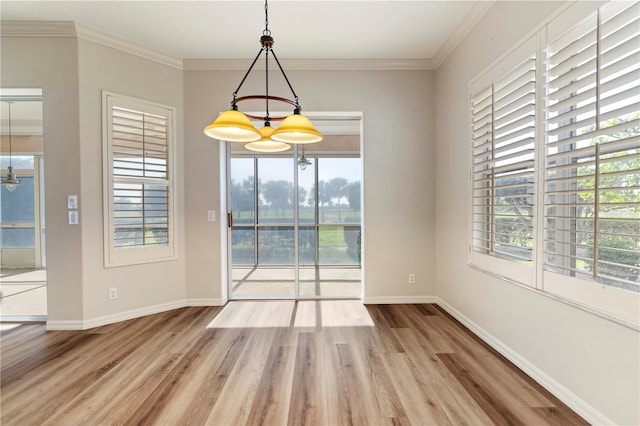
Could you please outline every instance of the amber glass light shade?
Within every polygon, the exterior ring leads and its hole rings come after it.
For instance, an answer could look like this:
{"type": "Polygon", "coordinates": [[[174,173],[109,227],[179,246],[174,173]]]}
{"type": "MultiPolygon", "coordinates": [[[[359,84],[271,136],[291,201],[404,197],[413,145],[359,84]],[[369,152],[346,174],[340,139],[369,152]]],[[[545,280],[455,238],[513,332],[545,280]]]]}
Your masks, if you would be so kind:
{"type": "Polygon", "coordinates": [[[316,129],[308,118],[300,114],[292,114],[292,115],[283,120],[279,127],[275,130],[271,136],[272,140],[293,144],[299,144],[314,143],[322,141],[323,137],[316,129]]]}
{"type": "Polygon", "coordinates": [[[254,127],[246,115],[236,110],[229,110],[219,115],[216,120],[207,126],[204,130],[205,135],[218,140],[232,142],[251,142],[259,140],[261,136],[260,132],[254,127]]]}
{"type": "Polygon", "coordinates": [[[266,125],[259,130],[259,131],[262,136],[260,140],[246,143],[245,148],[252,151],[263,152],[279,152],[288,150],[290,147],[289,143],[280,142],[272,140],[270,137],[274,132],[275,129],[270,126],[266,125]]]}

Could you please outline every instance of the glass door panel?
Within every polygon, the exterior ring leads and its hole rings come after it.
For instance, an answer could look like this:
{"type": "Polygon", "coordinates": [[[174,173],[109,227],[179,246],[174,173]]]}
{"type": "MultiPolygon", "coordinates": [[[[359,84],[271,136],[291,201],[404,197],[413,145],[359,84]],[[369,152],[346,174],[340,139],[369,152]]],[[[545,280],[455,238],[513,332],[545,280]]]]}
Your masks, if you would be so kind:
{"type": "Polygon", "coordinates": [[[257,158],[258,180],[258,223],[271,225],[276,224],[287,224],[293,226],[294,221],[293,200],[293,183],[294,185],[292,158],[257,158]]]}
{"type": "Polygon", "coordinates": [[[299,208],[300,223],[299,238],[299,298],[360,297],[362,289],[361,276],[361,160],[359,155],[320,153],[306,156],[311,163],[304,168],[298,170],[299,182],[307,193],[303,203],[300,197],[299,208]]]}
{"type": "Polygon", "coordinates": [[[295,232],[293,202],[294,189],[293,162],[292,157],[247,157],[231,157],[230,168],[230,193],[233,224],[231,228],[232,283],[230,292],[232,298],[295,298],[295,232]]]}
{"type": "Polygon", "coordinates": [[[315,226],[316,220],[316,192],[315,188],[316,174],[315,160],[309,164],[298,166],[297,175],[298,173],[298,209],[299,225],[305,225],[310,224],[315,226]]]}
{"type": "Polygon", "coordinates": [[[294,264],[294,226],[262,226],[258,228],[258,266],[289,266],[294,264]]]}
{"type": "Polygon", "coordinates": [[[360,157],[356,158],[318,158],[318,194],[320,215],[319,224],[342,224],[347,223],[360,225],[361,220],[360,207],[361,170],[360,157]]]}
{"type": "Polygon", "coordinates": [[[253,225],[254,221],[255,207],[255,190],[254,183],[255,175],[254,158],[232,158],[231,161],[230,191],[231,207],[234,225],[239,224],[253,225]]]}
{"type": "Polygon", "coordinates": [[[316,248],[316,226],[300,226],[298,233],[299,236],[298,243],[299,250],[298,254],[299,266],[304,267],[315,267],[316,263],[317,263],[316,258],[317,253],[316,248]]]}
{"type": "Polygon", "coordinates": [[[319,240],[318,261],[319,265],[350,266],[360,267],[360,226],[321,226],[319,229],[319,240]]]}
{"type": "Polygon", "coordinates": [[[331,138],[311,147],[317,151],[309,152],[309,147],[294,146],[290,151],[276,154],[257,154],[244,151],[241,146],[230,144],[229,175],[229,203],[233,221],[230,231],[231,276],[230,295],[231,299],[252,298],[356,298],[362,295],[361,262],[361,158],[359,152],[359,135],[331,138]]]}
{"type": "Polygon", "coordinates": [[[254,267],[255,265],[255,232],[253,228],[249,228],[234,226],[231,231],[232,249],[232,257],[234,265],[238,265],[254,267]]]}

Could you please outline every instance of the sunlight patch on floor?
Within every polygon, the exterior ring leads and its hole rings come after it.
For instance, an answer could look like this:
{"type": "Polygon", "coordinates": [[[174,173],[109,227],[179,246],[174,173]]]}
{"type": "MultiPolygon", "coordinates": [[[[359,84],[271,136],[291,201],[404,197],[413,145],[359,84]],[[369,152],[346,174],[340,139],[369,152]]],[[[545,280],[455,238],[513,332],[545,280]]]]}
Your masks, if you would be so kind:
{"type": "Polygon", "coordinates": [[[354,327],[373,327],[374,323],[365,307],[360,300],[315,300],[311,301],[230,301],[206,328],[297,328],[354,327]]]}

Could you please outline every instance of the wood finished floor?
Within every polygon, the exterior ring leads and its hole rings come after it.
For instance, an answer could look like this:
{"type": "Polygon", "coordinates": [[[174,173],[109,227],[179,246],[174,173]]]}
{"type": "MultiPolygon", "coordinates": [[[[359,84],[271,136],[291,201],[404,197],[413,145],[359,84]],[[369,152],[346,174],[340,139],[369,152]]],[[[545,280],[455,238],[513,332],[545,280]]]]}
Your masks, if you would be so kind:
{"type": "Polygon", "coordinates": [[[1,338],[1,425],[101,425],[105,424],[202,425],[282,425],[447,425],[578,425],[587,423],[435,305],[363,305],[356,301],[246,301],[229,303],[225,308],[211,307],[184,308],[85,331],[46,332],[43,325],[21,325],[3,330],[1,338]]]}

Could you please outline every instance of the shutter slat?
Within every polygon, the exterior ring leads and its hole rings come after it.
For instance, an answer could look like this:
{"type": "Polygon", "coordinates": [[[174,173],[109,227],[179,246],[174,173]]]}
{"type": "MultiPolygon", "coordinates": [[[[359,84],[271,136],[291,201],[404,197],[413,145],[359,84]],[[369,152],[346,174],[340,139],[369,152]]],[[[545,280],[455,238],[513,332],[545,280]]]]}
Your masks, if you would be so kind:
{"type": "Polygon", "coordinates": [[[530,127],[535,124],[534,117],[534,111],[531,111],[530,115],[528,115],[508,124],[504,125],[499,128],[495,127],[495,136],[500,137],[509,133],[515,130],[519,130],[521,127],[526,126],[530,127]]]}
{"type": "Polygon", "coordinates": [[[569,108],[574,105],[581,102],[591,98],[595,100],[596,92],[595,86],[594,88],[584,91],[579,94],[570,97],[560,101],[554,103],[546,107],[545,110],[550,113],[556,113],[562,110],[569,108]]]}
{"type": "Polygon", "coordinates": [[[546,63],[550,67],[556,64],[563,62],[572,56],[580,52],[591,45],[596,43],[596,18],[594,14],[593,16],[586,20],[580,25],[572,28],[557,40],[548,45],[546,49],[547,55],[546,63]]]}
{"type": "Polygon", "coordinates": [[[546,135],[553,136],[557,136],[563,134],[572,132],[576,130],[586,128],[590,126],[595,125],[595,111],[592,109],[591,113],[594,115],[583,119],[579,121],[572,122],[569,124],[557,127],[558,128],[548,130],[546,135]]]}
{"type": "Polygon", "coordinates": [[[530,80],[529,82],[497,101],[494,108],[496,117],[501,117],[503,109],[510,110],[519,107],[519,106],[535,102],[535,82],[530,80]]]}
{"type": "Polygon", "coordinates": [[[568,111],[563,113],[547,119],[547,123],[557,124],[564,121],[568,121],[574,119],[580,115],[591,111],[593,112],[595,108],[595,97],[592,103],[587,104],[582,106],[578,108],[572,109],[568,111]]]}
{"type": "MultiPolygon", "coordinates": [[[[629,20],[623,27],[619,27],[610,32],[603,32],[601,36],[601,52],[606,52],[626,40],[638,34],[639,32],[639,28],[638,17],[636,16],[634,20],[629,20]]],[[[619,17],[623,17],[622,13],[619,17]]]]}
{"type": "Polygon", "coordinates": [[[565,74],[569,71],[583,63],[588,60],[596,56],[597,50],[595,43],[593,45],[557,64],[553,67],[548,69],[545,74],[548,78],[553,79],[557,78],[565,74]]]}
{"type": "Polygon", "coordinates": [[[582,64],[576,68],[571,69],[571,71],[567,72],[559,77],[552,79],[547,85],[549,89],[556,89],[563,88],[568,85],[576,81],[582,80],[595,73],[596,57],[582,64]]]}
{"type": "Polygon", "coordinates": [[[533,103],[530,103],[520,106],[514,104],[513,109],[505,113],[505,114],[498,118],[497,113],[494,126],[496,130],[496,134],[498,134],[503,126],[525,115],[530,119],[527,121],[533,123],[533,115],[535,108],[533,103]]]}
{"type": "Polygon", "coordinates": [[[591,88],[588,86],[594,86],[596,82],[596,75],[597,74],[593,73],[577,81],[562,88],[558,89],[554,91],[547,91],[546,99],[550,101],[561,101],[568,97],[573,96],[576,94],[580,94],[584,89],[588,90],[591,88]]]}

